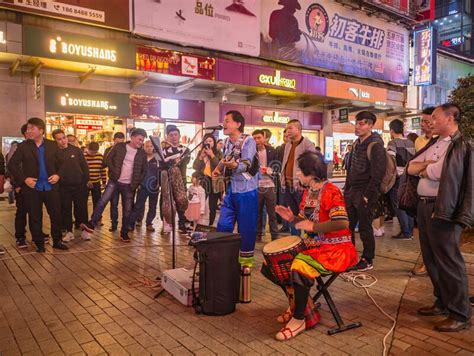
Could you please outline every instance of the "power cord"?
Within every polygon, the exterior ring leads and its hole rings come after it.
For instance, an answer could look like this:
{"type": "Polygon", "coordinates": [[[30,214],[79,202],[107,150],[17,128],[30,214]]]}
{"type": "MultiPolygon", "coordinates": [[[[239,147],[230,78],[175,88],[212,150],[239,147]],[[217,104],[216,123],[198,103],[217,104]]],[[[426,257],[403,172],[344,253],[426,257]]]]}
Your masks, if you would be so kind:
{"type": "MultiPolygon", "coordinates": [[[[397,320],[391,316],[380,307],[373,297],[369,294],[369,288],[375,285],[378,281],[376,277],[371,274],[353,271],[351,272],[346,272],[339,275],[340,278],[347,282],[351,282],[356,288],[362,288],[373,303],[385,316],[393,322],[393,324],[389,331],[385,334],[383,341],[383,354],[384,356],[388,354],[388,350],[387,348],[386,341],[390,334],[392,334],[395,329],[397,322],[397,320]],[[372,281],[367,283],[360,281],[372,281]]],[[[397,311],[397,317],[400,309],[401,301],[399,304],[399,308],[397,311]]],[[[406,286],[400,300],[402,299],[406,289],[406,286]]]]}

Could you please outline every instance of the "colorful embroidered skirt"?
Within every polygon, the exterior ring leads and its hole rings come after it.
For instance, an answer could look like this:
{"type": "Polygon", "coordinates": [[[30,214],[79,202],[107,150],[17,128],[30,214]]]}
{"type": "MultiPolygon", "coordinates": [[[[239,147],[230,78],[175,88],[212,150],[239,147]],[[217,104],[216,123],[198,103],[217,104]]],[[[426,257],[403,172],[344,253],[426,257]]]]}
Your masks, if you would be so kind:
{"type": "Polygon", "coordinates": [[[358,256],[354,246],[351,242],[343,242],[345,243],[331,244],[322,243],[319,247],[315,247],[298,254],[293,261],[291,269],[308,278],[315,278],[321,275],[330,274],[333,272],[342,272],[354,265],[358,262],[358,256]]]}

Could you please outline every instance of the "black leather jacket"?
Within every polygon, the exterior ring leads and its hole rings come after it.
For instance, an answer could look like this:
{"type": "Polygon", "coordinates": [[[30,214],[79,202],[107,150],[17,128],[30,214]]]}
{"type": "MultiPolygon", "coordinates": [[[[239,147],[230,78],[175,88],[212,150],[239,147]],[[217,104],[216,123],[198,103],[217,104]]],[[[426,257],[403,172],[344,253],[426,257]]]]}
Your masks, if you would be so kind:
{"type": "MultiPolygon", "coordinates": [[[[434,209],[433,217],[444,220],[456,223],[464,227],[471,227],[474,219],[473,192],[474,188],[473,184],[474,166],[473,162],[474,158],[472,151],[473,147],[469,141],[463,137],[461,133],[458,131],[451,137],[452,141],[446,153],[441,175],[438,193],[434,209]]],[[[437,139],[432,139],[420,153],[437,141],[437,139]]]]}

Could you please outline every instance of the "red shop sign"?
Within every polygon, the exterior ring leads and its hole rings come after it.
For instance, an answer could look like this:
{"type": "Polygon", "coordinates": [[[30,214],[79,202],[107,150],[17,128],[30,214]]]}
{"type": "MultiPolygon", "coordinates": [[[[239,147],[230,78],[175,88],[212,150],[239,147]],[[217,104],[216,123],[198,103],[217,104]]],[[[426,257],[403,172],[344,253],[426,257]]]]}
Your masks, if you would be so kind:
{"type": "Polygon", "coordinates": [[[215,58],[198,56],[179,52],[152,47],[137,47],[136,65],[136,69],[142,71],[154,72],[159,73],[197,78],[202,79],[215,80],[216,72],[216,62],[215,58]]]}
{"type": "Polygon", "coordinates": [[[102,130],[103,128],[103,126],[89,125],[76,125],[77,130],[78,129],[93,130],[102,130]]]}

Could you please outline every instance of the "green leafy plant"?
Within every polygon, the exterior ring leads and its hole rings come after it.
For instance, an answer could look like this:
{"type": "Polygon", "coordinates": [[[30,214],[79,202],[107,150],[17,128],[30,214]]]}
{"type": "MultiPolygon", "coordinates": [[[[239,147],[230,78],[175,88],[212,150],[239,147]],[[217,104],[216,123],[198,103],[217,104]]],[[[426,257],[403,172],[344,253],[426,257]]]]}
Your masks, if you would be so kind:
{"type": "Polygon", "coordinates": [[[468,76],[464,77],[458,79],[457,85],[452,91],[449,97],[449,101],[455,103],[460,106],[463,115],[461,121],[460,130],[464,135],[470,139],[474,139],[474,75],[470,74],[468,76]]]}

